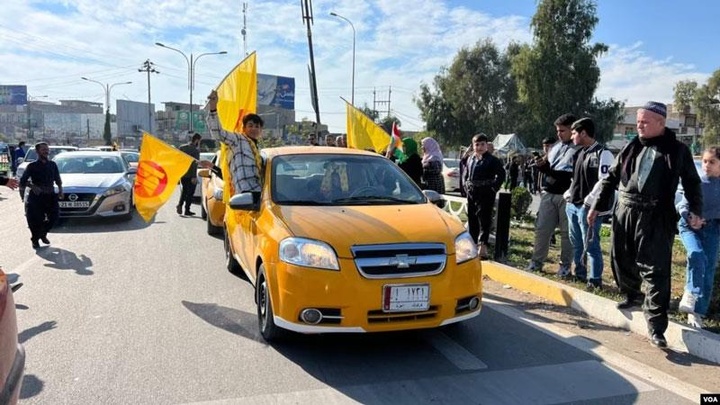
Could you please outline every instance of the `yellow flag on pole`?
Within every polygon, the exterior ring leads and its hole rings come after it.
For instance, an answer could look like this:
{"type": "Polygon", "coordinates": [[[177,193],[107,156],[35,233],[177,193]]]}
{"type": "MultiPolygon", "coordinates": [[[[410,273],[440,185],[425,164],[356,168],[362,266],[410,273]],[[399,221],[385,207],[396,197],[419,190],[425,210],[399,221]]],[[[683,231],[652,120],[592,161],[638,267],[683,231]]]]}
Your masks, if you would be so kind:
{"type": "MultiPolygon", "coordinates": [[[[242,129],[242,120],[245,115],[257,112],[257,76],[256,55],[254,51],[237,65],[221,82],[216,89],[218,97],[217,111],[221,126],[225,131],[241,133],[242,129]]],[[[234,190],[231,172],[229,166],[229,161],[231,157],[226,145],[222,142],[221,149],[224,158],[220,165],[224,178],[223,200],[226,204],[232,195],[234,190]]]]}
{"type": "Polygon", "coordinates": [[[347,141],[349,147],[364,150],[371,149],[378,153],[380,153],[389,146],[391,139],[387,132],[386,132],[371,119],[360,110],[355,107],[345,100],[347,113],[347,141]]]}
{"type": "Polygon", "coordinates": [[[134,198],[137,211],[145,221],[149,222],[162,205],[164,205],[172,194],[180,179],[187,171],[194,159],[188,155],[170,146],[148,133],[143,132],[140,156],[134,187],[134,198]]]}

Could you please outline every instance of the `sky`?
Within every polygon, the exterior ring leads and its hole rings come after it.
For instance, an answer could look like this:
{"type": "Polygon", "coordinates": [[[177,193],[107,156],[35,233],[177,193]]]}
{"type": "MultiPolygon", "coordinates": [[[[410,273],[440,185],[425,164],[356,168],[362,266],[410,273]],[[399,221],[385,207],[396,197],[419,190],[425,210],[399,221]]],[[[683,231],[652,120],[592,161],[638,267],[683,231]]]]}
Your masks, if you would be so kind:
{"type": "MultiPolygon", "coordinates": [[[[99,84],[81,80],[81,76],[107,84],[131,82],[111,89],[111,112],[117,99],[148,102],[148,74],[137,71],[148,58],[160,73],[150,76],[151,99],[159,111],[163,102],[189,102],[188,63],[180,53],[154,45],[158,41],[190,55],[226,51],[227,55],[205,55],[196,60],[193,102],[203,104],[207,95],[248,52],[257,51],[258,73],[294,77],[296,119],[314,119],[308,75],[309,55],[307,29],[302,20],[300,1],[204,0],[56,0],[2,0],[0,11],[0,85],[28,85],[28,94],[34,99],[48,101],[76,99],[104,103],[106,90],[99,84]],[[243,41],[243,16],[247,35],[243,41]]],[[[448,67],[459,50],[490,37],[502,50],[511,42],[530,43],[533,39],[529,25],[537,5],[537,0],[314,0],[312,34],[321,119],[331,132],[345,132],[345,99],[352,99],[353,41],[355,37],[355,105],[377,107],[383,117],[389,105],[373,102],[389,100],[390,112],[401,120],[401,130],[420,131],[425,128],[414,100],[422,83],[431,84],[444,67],[448,67]],[[329,15],[332,11],[352,21],[356,32],[345,20],[329,15]]],[[[610,50],[599,59],[602,77],[595,96],[625,101],[627,105],[638,105],[650,100],[672,102],[674,84],[680,80],[695,80],[702,85],[720,65],[720,56],[715,45],[720,37],[720,2],[713,0],[670,1],[604,0],[597,6],[599,21],[591,41],[608,44],[610,50]]]]}

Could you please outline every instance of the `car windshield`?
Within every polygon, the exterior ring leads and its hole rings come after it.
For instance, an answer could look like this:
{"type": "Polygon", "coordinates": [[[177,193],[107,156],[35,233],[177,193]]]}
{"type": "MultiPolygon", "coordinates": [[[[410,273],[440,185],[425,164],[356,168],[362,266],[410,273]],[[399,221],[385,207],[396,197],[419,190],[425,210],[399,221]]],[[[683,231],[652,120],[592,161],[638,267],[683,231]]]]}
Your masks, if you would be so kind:
{"type": "Polygon", "coordinates": [[[137,163],[139,160],[139,153],[133,152],[121,152],[121,154],[124,160],[128,163],[137,163]]]}
{"type": "MultiPolygon", "coordinates": [[[[49,148],[49,159],[52,160],[61,152],[74,151],[78,149],[71,147],[64,148],[60,147],[58,148],[49,148]]],[[[30,162],[37,160],[37,152],[33,149],[29,149],[26,153],[25,159],[23,160],[30,162]]]]}
{"type": "Polygon", "coordinates": [[[444,161],[445,165],[449,168],[455,168],[459,167],[459,160],[453,159],[444,159],[444,161]]]}
{"type": "Polygon", "coordinates": [[[65,154],[57,157],[55,161],[61,174],[76,174],[83,173],[102,174],[121,173],[125,172],[125,168],[121,159],[119,156],[79,156],[75,154],[65,154]]]}
{"type": "Polygon", "coordinates": [[[339,154],[301,154],[275,157],[272,162],[271,190],[273,201],[281,205],[381,205],[426,203],[426,199],[423,193],[404,173],[400,168],[385,158],[372,156],[339,154]]]}

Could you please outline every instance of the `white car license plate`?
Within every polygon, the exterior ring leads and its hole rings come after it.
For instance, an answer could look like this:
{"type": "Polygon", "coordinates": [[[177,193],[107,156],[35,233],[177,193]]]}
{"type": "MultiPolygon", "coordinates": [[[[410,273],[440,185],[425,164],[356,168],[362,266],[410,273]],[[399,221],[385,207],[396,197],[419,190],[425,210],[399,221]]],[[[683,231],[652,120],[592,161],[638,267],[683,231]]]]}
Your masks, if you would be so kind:
{"type": "Polygon", "coordinates": [[[398,285],[383,285],[383,305],[382,307],[384,312],[401,312],[424,311],[429,309],[429,299],[430,289],[428,284],[402,284],[398,285]]]}
{"type": "Polygon", "coordinates": [[[86,208],[90,206],[90,202],[88,201],[62,201],[58,203],[61,208],[86,208]]]}

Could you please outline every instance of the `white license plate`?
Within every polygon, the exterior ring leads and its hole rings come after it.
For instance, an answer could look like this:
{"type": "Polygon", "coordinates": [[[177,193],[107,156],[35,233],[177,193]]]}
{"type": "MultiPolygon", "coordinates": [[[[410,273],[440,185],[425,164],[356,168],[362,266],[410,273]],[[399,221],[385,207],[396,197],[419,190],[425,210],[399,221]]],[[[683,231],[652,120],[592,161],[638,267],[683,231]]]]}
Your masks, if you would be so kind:
{"type": "Polygon", "coordinates": [[[430,289],[428,284],[403,284],[399,285],[383,285],[383,300],[382,307],[384,312],[401,312],[424,311],[429,309],[429,299],[430,289]]]}
{"type": "Polygon", "coordinates": [[[88,201],[62,201],[58,203],[61,208],[86,208],[90,206],[90,202],[88,201]]]}

